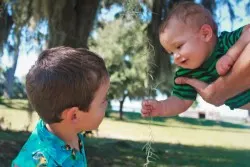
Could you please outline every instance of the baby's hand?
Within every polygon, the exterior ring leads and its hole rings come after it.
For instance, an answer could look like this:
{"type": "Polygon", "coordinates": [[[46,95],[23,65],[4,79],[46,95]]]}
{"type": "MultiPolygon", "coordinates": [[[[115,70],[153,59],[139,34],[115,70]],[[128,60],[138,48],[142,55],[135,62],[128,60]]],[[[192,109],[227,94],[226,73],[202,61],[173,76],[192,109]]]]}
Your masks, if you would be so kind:
{"type": "Polygon", "coordinates": [[[153,117],[158,116],[162,116],[164,111],[163,106],[164,105],[160,102],[156,100],[145,100],[142,102],[142,106],[141,113],[143,117],[148,117],[152,116],[153,117]]]}
{"type": "Polygon", "coordinates": [[[222,76],[226,75],[231,68],[234,64],[234,60],[228,55],[225,55],[219,59],[216,65],[216,69],[219,75],[222,76]]]}

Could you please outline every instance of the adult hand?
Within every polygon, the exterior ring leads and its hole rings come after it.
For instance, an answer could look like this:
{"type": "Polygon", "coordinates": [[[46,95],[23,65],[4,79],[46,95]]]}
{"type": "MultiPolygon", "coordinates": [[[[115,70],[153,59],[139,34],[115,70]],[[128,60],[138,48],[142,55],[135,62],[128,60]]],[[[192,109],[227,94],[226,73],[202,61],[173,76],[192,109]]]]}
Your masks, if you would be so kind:
{"type": "Polygon", "coordinates": [[[216,92],[216,88],[214,84],[213,83],[209,84],[206,83],[196,79],[183,77],[179,77],[175,79],[175,83],[180,84],[188,84],[195,88],[196,90],[203,99],[204,100],[207,102],[216,106],[219,106],[223,104],[226,99],[222,97],[217,95],[216,92]]]}

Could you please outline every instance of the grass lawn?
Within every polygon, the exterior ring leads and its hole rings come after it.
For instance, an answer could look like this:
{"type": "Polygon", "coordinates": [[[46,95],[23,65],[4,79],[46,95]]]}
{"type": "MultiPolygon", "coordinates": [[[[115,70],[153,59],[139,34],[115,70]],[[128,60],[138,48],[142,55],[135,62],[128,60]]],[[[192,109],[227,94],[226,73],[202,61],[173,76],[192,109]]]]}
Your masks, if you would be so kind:
{"type": "MultiPolygon", "coordinates": [[[[118,120],[118,113],[111,113],[110,117],[105,119],[99,128],[98,133],[94,132],[95,136],[86,138],[85,146],[89,167],[134,167],[143,166],[146,158],[145,153],[142,149],[145,144],[150,138],[150,132],[152,131],[153,142],[152,146],[157,157],[148,167],[175,167],[179,166],[192,167],[198,166],[211,167],[223,166],[228,167],[245,167],[250,166],[250,129],[247,125],[233,124],[229,123],[204,120],[193,119],[174,117],[176,118],[159,118],[151,120],[141,119],[140,114],[134,113],[126,113],[123,121],[118,120]]],[[[11,108],[0,105],[0,125],[11,130],[0,130],[0,167],[10,166],[11,159],[16,156],[21,147],[29,135],[29,131],[21,131],[19,130],[33,129],[38,118],[36,114],[28,114],[23,110],[17,109],[14,107],[11,108]],[[28,124],[29,120],[32,120],[31,124],[28,124]]]]}

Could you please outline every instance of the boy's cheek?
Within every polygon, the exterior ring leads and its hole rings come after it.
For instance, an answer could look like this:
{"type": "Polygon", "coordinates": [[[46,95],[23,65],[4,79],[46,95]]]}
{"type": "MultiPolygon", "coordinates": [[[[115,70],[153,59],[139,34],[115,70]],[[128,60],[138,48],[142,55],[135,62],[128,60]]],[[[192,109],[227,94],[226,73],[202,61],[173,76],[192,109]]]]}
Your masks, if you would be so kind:
{"type": "Polygon", "coordinates": [[[105,111],[106,110],[108,102],[107,101],[103,103],[103,107],[105,111]]]}

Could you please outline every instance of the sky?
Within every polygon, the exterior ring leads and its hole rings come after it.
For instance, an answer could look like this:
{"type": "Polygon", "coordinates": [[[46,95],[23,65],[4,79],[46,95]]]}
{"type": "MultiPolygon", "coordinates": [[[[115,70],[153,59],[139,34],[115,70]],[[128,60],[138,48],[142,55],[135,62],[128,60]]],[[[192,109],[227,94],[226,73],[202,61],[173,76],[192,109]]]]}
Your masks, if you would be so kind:
{"type": "MultiPolygon", "coordinates": [[[[243,0],[240,4],[239,2],[235,8],[234,6],[235,15],[242,19],[237,19],[231,24],[227,7],[225,6],[221,7],[216,10],[216,15],[218,16],[217,21],[219,23],[219,31],[229,31],[234,30],[246,24],[250,23],[250,17],[246,15],[245,8],[245,4],[250,0],[243,0]]],[[[25,50],[26,49],[21,49],[16,71],[15,75],[19,78],[23,78],[27,73],[30,68],[35,62],[37,58],[38,54],[34,51],[32,51],[27,54],[25,50]]],[[[122,9],[116,6],[114,6],[109,10],[102,10],[101,13],[102,13],[99,17],[99,19],[103,19],[108,20],[110,21],[114,19],[114,15],[122,9]]],[[[199,103],[200,101],[199,107],[206,109],[218,109],[222,111],[229,111],[228,107],[224,106],[215,108],[213,105],[208,104],[201,100],[201,98],[198,98],[199,103]]],[[[131,111],[135,110],[136,111],[140,110],[140,105],[141,107],[140,101],[136,102],[136,101],[131,102],[127,99],[124,107],[128,107],[131,111]]],[[[3,65],[5,66],[9,66],[10,62],[6,53],[5,53],[2,59],[3,65]]],[[[248,113],[241,111],[243,110],[238,110],[241,112],[228,112],[232,115],[240,116],[238,115],[244,116],[248,113]]],[[[157,99],[159,100],[167,98],[164,96],[158,96],[157,99]]],[[[111,103],[115,106],[116,106],[120,103],[114,101],[114,102],[111,103]]]]}

